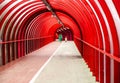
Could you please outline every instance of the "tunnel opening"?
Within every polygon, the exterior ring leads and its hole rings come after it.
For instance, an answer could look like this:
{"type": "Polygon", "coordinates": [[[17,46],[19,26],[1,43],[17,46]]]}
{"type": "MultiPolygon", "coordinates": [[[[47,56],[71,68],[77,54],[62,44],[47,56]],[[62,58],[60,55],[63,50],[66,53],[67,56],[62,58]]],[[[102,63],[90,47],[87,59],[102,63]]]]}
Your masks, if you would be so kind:
{"type": "Polygon", "coordinates": [[[64,41],[73,41],[73,34],[72,30],[68,27],[61,27],[57,29],[56,30],[56,31],[54,35],[55,40],[64,41]]]}

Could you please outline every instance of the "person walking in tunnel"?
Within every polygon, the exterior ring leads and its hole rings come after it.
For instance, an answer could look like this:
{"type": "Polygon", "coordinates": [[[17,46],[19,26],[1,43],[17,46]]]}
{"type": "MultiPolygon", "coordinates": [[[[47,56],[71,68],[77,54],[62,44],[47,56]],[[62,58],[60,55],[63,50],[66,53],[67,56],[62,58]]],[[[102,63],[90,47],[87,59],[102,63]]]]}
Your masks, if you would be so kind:
{"type": "Polygon", "coordinates": [[[67,42],[67,36],[65,36],[65,42],[67,42]]]}
{"type": "Polygon", "coordinates": [[[61,33],[60,35],[59,33],[59,41],[62,41],[62,37],[63,38],[61,33]]]}

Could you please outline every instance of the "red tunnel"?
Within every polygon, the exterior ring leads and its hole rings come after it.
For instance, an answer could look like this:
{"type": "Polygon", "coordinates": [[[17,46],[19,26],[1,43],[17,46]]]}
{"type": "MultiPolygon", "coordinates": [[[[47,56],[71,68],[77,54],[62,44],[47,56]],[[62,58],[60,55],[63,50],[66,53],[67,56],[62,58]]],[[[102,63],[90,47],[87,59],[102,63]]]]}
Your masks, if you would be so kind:
{"type": "MultiPolygon", "coordinates": [[[[54,10],[56,14],[60,19],[63,22],[64,26],[69,28],[73,38],[70,39],[74,40],[74,41],[82,55],[82,56],[88,65],[93,74],[100,83],[120,83],[120,50],[120,9],[119,4],[120,6],[120,1],[118,0],[105,0],[107,1],[101,0],[47,0],[48,2],[54,10]]],[[[65,30],[61,30],[66,28],[59,28],[62,27],[62,26],[55,17],[48,9],[46,5],[44,4],[42,0],[1,0],[0,3],[0,57],[0,65],[4,65],[11,61],[26,55],[27,54],[34,51],[51,42],[55,40],[55,34],[58,29],[62,31],[61,32],[63,35],[65,30]]]]}

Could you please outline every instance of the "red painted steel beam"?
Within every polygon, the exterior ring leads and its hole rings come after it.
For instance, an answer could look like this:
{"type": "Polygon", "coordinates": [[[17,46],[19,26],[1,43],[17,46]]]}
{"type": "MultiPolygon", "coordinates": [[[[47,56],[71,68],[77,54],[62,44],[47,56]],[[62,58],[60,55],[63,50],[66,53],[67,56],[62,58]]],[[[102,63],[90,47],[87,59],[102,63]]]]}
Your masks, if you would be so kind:
{"type": "Polygon", "coordinates": [[[104,51],[96,47],[91,44],[86,42],[86,41],[79,39],[81,38],[75,37],[77,39],[88,45],[90,47],[102,53],[103,54],[104,54],[110,58],[116,60],[114,61],[120,62],[120,58],[117,57],[112,55],[111,54],[104,51]]]}

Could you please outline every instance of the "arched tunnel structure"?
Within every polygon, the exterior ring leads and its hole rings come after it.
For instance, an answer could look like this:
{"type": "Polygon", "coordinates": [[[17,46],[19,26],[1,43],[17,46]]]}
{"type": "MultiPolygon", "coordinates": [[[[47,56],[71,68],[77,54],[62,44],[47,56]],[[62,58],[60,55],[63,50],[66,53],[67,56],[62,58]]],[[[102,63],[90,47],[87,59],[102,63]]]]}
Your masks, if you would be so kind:
{"type": "Polygon", "coordinates": [[[0,3],[0,65],[4,65],[11,61],[21,57],[36,50],[49,43],[55,40],[55,34],[57,30],[62,32],[59,32],[63,34],[64,34],[64,30],[65,32],[67,28],[71,30],[72,35],[71,39],[74,40],[74,41],[82,55],[82,56],[88,65],[93,74],[100,83],[120,83],[120,9],[119,4],[120,6],[120,1],[118,0],[47,0],[56,15],[54,17],[54,15],[49,9],[47,5],[43,2],[45,0],[1,0],[0,3]],[[59,18],[60,19],[56,19],[56,16],[59,18]]]}

